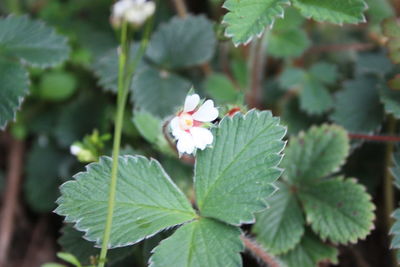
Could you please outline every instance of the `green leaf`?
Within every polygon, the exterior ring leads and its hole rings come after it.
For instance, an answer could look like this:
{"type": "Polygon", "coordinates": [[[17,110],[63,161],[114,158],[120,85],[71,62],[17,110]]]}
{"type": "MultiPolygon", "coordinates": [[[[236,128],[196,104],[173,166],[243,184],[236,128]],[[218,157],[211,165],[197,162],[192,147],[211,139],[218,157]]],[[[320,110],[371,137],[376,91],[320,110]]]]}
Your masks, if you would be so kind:
{"type": "MultiPolygon", "coordinates": [[[[157,161],[139,157],[125,156],[119,158],[119,170],[114,212],[109,247],[120,247],[134,244],[157,233],[166,228],[192,220],[196,215],[190,204],[184,195],[171,180],[157,161]]],[[[77,229],[85,232],[85,239],[100,244],[105,225],[108,203],[108,190],[110,182],[112,158],[102,157],[98,163],[88,164],[86,172],[77,173],[75,180],[64,183],[61,187],[61,197],[56,201],[59,205],[55,212],[66,217],[65,222],[74,222],[77,229]]]]}
{"type": "Polygon", "coordinates": [[[136,127],[144,139],[145,138],[148,142],[153,144],[156,143],[159,137],[162,132],[162,121],[158,118],[147,112],[143,111],[134,111],[134,114],[133,121],[136,127]]]}
{"type": "Polygon", "coordinates": [[[347,1],[339,0],[292,0],[292,3],[295,8],[299,9],[302,15],[320,22],[328,22],[336,24],[340,24],[347,23],[355,24],[363,22],[367,22],[363,13],[367,8],[366,3],[362,0],[345,0],[347,1]]]}
{"type": "Polygon", "coordinates": [[[279,80],[279,84],[285,89],[291,89],[301,87],[302,83],[305,78],[306,74],[302,69],[291,67],[289,67],[284,70],[284,72],[280,75],[279,80]]]}
{"type": "Polygon", "coordinates": [[[280,183],[277,185],[279,189],[271,198],[268,199],[269,208],[262,212],[257,214],[256,218],[256,222],[253,227],[253,231],[257,236],[258,242],[269,252],[275,255],[278,254],[285,253],[294,248],[300,241],[304,233],[304,220],[301,208],[295,195],[287,185],[280,183]]]}
{"type": "Polygon", "coordinates": [[[400,21],[395,18],[388,18],[390,19],[385,19],[382,24],[383,32],[385,36],[389,39],[386,45],[389,51],[389,55],[393,63],[398,64],[400,63],[400,21]]]}
{"type": "Polygon", "coordinates": [[[395,90],[400,90],[400,74],[398,74],[396,75],[388,81],[388,85],[390,89],[395,90]]]}
{"type": "MultiPolygon", "coordinates": [[[[118,82],[118,75],[119,63],[118,50],[119,49],[115,48],[110,50],[96,60],[96,62],[92,65],[92,69],[95,74],[98,78],[98,83],[104,90],[113,92],[117,94],[118,82]]],[[[137,55],[139,48],[139,43],[135,43],[131,45],[129,58],[127,62],[132,65],[135,60],[140,60],[137,64],[135,73],[139,72],[145,65],[141,59],[137,59],[137,55]]]]}
{"type": "Polygon", "coordinates": [[[385,19],[394,15],[394,10],[389,1],[387,0],[378,1],[374,0],[366,0],[368,7],[367,14],[368,12],[368,22],[371,24],[377,24],[381,23],[383,19],[385,19]]]}
{"type": "Polygon", "coordinates": [[[40,266],[43,267],[69,267],[67,266],[62,264],[56,263],[47,263],[40,266]]]}
{"type": "Polygon", "coordinates": [[[400,154],[399,147],[397,147],[397,151],[393,153],[392,161],[393,163],[393,167],[389,169],[394,178],[394,183],[397,188],[400,189],[400,154]]]}
{"type": "Polygon", "coordinates": [[[390,248],[393,249],[397,249],[396,256],[397,254],[397,262],[400,262],[400,251],[398,250],[400,247],[400,208],[396,209],[392,215],[392,216],[395,220],[395,222],[390,230],[390,235],[393,235],[393,238],[391,242],[390,248]]]}
{"type": "Polygon", "coordinates": [[[9,16],[3,19],[0,19],[0,54],[10,57],[15,57],[31,65],[44,68],[45,67],[54,66],[59,64],[66,60],[69,54],[69,49],[66,38],[60,35],[56,34],[53,28],[49,27],[42,22],[37,20],[32,20],[25,16],[9,16]]]}
{"type": "Polygon", "coordinates": [[[173,73],[168,72],[164,70],[158,70],[150,67],[143,69],[137,73],[133,80],[133,93],[131,96],[131,100],[137,109],[146,111],[161,118],[171,115],[175,112],[177,107],[183,104],[186,96],[192,84],[187,80],[173,73]]]}
{"type": "Polygon", "coordinates": [[[166,68],[183,68],[198,65],[207,62],[213,57],[216,46],[216,38],[213,29],[213,23],[203,16],[195,16],[189,15],[188,17],[182,18],[175,17],[165,24],[161,25],[152,37],[147,52],[147,56],[154,62],[166,68]]]}
{"type": "Polygon", "coordinates": [[[17,111],[21,106],[22,102],[24,98],[28,93],[29,85],[29,75],[27,71],[19,64],[15,62],[10,62],[0,59],[0,125],[0,130],[4,129],[8,121],[15,120],[17,111]]]}
{"type": "Polygon", "coordinates": [[[311,76],[320,82],[324,84],[332,84],[336,81],[338,77],[338,73],[337,66],[329,63],[324,62],[320,62],[315,64],[311,67],[309,71],[311,76]]]}
{"type": "Polygon", "coordinates": [[[374,227],[373,221],[375,217],[374,212],[375,207],[371,201],[371,197],[366,192],[365,187],[357,183],[355,179],[349,179],[343,180],[342,176],[318,182],[307,188],[302,188],[299,192],[299,196],[303,204],[306,215],[306,219],[316,233],[324,240],[328,239],[334,243],[338,243],[345,244],[349,242],[355,243],[360,239],[364,239],[374,227]]]}
{"type": "Polygon", "coordinates": [[[285,254],[280,256],[281,260],[286,263],[287,267],[313,267],[317,266],[319,262],[329,260],[330,263],[337,264],[338,262],[338,251],[336,248],[329,246],[325,244],[314,234],[310,231],[307,231],[303,237],[300,243],[292,250],[285,254]]]}
{"type": "Polygon", "coordinates": [[[297,185],[300,185],[306,182],[309,183],[326,176],[339,169],[344,162],[349,152],[349,141],[346,130],[338,126],[325,124],[318,127],[315,126],[305,133],[301,132],[298,137],[291,137],[289,145],[285,151],[285,156],[281,166],[285,169],[284,175],[289,181],[297,185]]]}
{"type": "Polygon", "coordinates": [[[221,104],[230,103],[234,103],[238,101],[240,93],[231,80],[226,76],[222,74],[210,74],[205,82],[205,91],[216,101],[221,104]]]}
{"type": "Polygon", "coordinates": [[[285,144],[282,139],[286,132],[285,128],[279,125],[279,118],[273,117],[270,112],[251,110],[246,115],[238,114],[232,117],[226,117],[222,119],[218,127],[213,130],[214,138],[213,148],[198,152],[195,168],[195,185],[196,197],[201,215],[216,218],[231,224],[237,225],[254,221],[254,213],[265,208],[265,200],[274,190],[273,182],[280,176],[281,172],[277,167],[282,157],[281,153],[285,144]]]}
{"type": "Polygon", "coordinates": [[[375,130],[381,125],[383,118],[383,112],[381,104],[379,102],[379,96],[378,91],[379,81],[377,78],[370,76],[363,75],[358,77],[354,80],[344,82],[344,89],[336,94],[335,109],[331,116],[331,118],[334,122],[343,126],[350,132],[361,133],[370,133],[375,130]]]}
{"type": "Polygon", "coordinates": [[[49,212],[55,208],[55,202],[59,195],[58,187],[63,182],[60,178],[60,167],[65,157],[53,144],[43,144],[36,142],[29,152],[26,167],[26,178],[24,182],[24,195],[30,207],[37,212],[49,212]]]}
{"type": "Polygon", "coordinates": [[[204,266],[211,267],[238,267],[242,266],[242,261],[239,252],[243,251],[243,245],[240,236],[241,233],[239,228],[231,226],[206,218],[202,218],[180,227],[171,237],[162,241],[153,251],[153,255],[150,259],[150,267],[169,267],[173,266],[186,267],[200,267],[204,266]]]}
{"type": "Polygon", "coordinates": [[[82,266],[78,259],[73,255],[69,253],[62,252],[58,252],[60,253],[57,253],[57,257],[77,267],[81,267],[82,266]]]}
{"type": "Polygon", "coordinates": [[[300,108],[310,114],[317,114],[315,115],[321,114],[330,109],[333,105],[333,100],[327,88],[321,83],[312,77],[308,77],[305,82],[303,86],[303,90],[301,91],[300,98],[300,108]]]}
{"type": "Polygon", "coordinates": [[[296,57],[301,56],[310,45],[310,41],[305,31],[301,29],[290,29],[283,31],[274,31],[268,36],[269,40],[268,47],[267,46],[268,51],[272,56],[285,58],[296,57]]]}
{"type": "MultiPolygon", "coordinates": [[[[73,228],[71,224],[67,224],[61,229],[62,235],[58,240],[58,242],[61,246],[63,250],[73,255],[84,265],[89,265],[91,262],[91,257],[98,257],[100,254],[100,248],[93,247],[95,244],[84,239],[83,237],[83,233],[78,231],[73,228]]],[[[110,249],[107,254],[107,263],[111,265],[121,260],[134,252],[134,248],[131,246],[129,247],[110,249]]]]}
{"type": "Polygon", "coordinates": [[[376,53],[367,52],[369,53],[363,53],[359,55],[356,61],[356,67],[355,65],[356,72],[358,76],[364,74],[375,74],[383,77],[385,74],[392,70],[393,66],[391,62],[385,54],[381,52],[376,53]]]}
{"type": "Polygon", "coordinates": [[[385,112],[389,114],[392,114],[396,119],[400,119],[400,91],[394,90],[391,89],[384,85],[383,84],[383,88],[380,91],[380,100],[382,103],[384,107],[385,112]]]}
{"type": "Polygon", "coordinates": [[[284,11],[284,6],[290,4],[290,0],[226,0],[223,7],[230,11],[224,16],[223,23],[227,25],[225,35],[232,38],[233,41],[236,46],[249,43],[253,38],[262,34],[267,27],[271,27],[277,17],[283,17],[284,11]]]}

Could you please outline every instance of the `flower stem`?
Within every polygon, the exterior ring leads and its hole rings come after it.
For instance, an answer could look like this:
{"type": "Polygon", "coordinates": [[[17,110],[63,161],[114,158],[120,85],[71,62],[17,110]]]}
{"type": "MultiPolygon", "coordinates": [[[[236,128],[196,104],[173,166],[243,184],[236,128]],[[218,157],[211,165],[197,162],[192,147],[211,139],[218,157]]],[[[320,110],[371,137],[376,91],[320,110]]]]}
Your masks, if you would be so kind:
{"type": "Polygon", "coordinates": [[[112,157],[112,163],[111,180],[109,190],[108,208],[105,228],[103,238],[98,267],[104,267],[106,259],[109,240],[110,240],[113,214],[114,210],[117,181],[118,165],[118,159],[120,148],[123,119],[126,102],[129,88],[125,86],[125,74],[127,58],[129,47],[127,39],[128,31],[128,25],[125,21],[122,26],[121,35],[121,44],[119,54],[119,70],[118,85],[117,106],[117,110],[115,122],[114,137],[112,157]]]}
{"type": "Polygon", "coordinates": [[[245,247],[250,251],[269,267],[279,267],[280,265],[274,258],[261,248],[259,244],[252,240],[248,237],[242,234],[241,239],[245,247]]]}
{"type": "Polygon", "coordinates": [[[368,141],[385,142],[400,142],[400,137],[396,136],[377,135],[373,135],[357,134],[350,133],[348,134],[350,139],[359,139],[368,141]]]}

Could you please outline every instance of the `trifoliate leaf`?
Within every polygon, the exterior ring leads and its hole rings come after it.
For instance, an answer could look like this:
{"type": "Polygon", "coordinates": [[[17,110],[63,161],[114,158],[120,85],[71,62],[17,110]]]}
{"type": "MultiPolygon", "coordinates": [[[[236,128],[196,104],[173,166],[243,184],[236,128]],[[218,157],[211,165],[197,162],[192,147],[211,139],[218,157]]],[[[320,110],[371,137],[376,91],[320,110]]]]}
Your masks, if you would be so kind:
{"type": "Polygon", "coordinates": [[[390,235],[393,235],[393,238],[391,242],[390,248],[393,249],[397,249],[396,256],[397,254],[397,262],[400,262],[400,251],[398,250],[400,247],[400,208],[396,209],[392,215],[392,216],[395,220],[395,222],[390,230],[390,235]]]}
{"type": "Polygon", "coordinates": [[[339,0],[292,0],[293,6],[298,9],[299,9],[302,15],[320,22],[328,22],[336,24],[350,23],[355,24],[366,21],[363,13],[367,8],[366,3],[362,0],[345,0],[347,1],[339,0]]]}
{"type": "Polygon", "coordinates": [[[278,254],[285,253],[292,249],[299,243],[304,232],[305,224],[301,208],[295,195],[288,186],[282,183],[277,184],[279,189],[268,201],[269,208],[257,214],[255,223],[252,230],[257,236],[258,242],[269,252],[275,255],[278,254]]]}
{"type": "Polygon", "coordinates": [[[173,73],[148,67],[143,69],[136,74],[133,80],[133,93],[131,96],[131,100],[137,109],[146,111],[158,117],[163,118],[172,114],[175,112],[177,107],[182,104],[192,84],[187,80],[173,73]]]}
{"type": "MultiPolygon", "coordinates": [[[[114,48],[106,53],[95,62],[92,66],[93,71],[98,78],[99,79],[98,83],[104,90],[113,92],[117,94],[118,82],[119,58],[118,53],[118,49],[114,48]]],[[[145,65],[141,60],[141,58],[138,58],[139,44],[137,43],[133,43],[130,48],[129,58],[127,61],[128,64],[136,64],[136,68],[135,73],[139,72],[145,65]]]]}
{"type": "Polygon", "coordinates": [[[186,267],[200,267],[204,266],[211,267],[238,267],[242,266],[242,261],[239,252],[243,251],[243,245],[240,239],[240,229],[236,227],[230,226],[214,220],[205,218],[202,218],[180,227],[171,237],[162,241],[153,251],[153,255],[150,259],[150,267],[169,267],[173,266],[186,267]]]}
{"type": "Polygon", "coordinates": [[[297,57],[303,54],[306,49],[310,46],[310,41],[305,31],[301,29],[290,29],[283,31],[272,31],[270,35],[268,35],[269,41],[267,48],[269,53],[273,56],[278,57],[288,58],[293,57],[297,57]]]}
{"type": "Polygon", "coordinates": [[[292,89],[301,87],[306,75],[306,73],[304,70],[297,68],[289,67],[284,70],[284,72],[280,75],[279,80],[279,82],[280,86],[284,89],[292,89]]]}
{"type": "Polygon", "coordinates": [[[374,74],[378,75],[383,76],[387,73],[393,68],[393,64],[391,62],[385,54],[381,52],[376,53],[367,52],[369,53],[363,53],[358,56],[355,67],[357,75],[368,74],[374,74]]]}
{"type": "Polygon", "coordinates": [[[237,114],[232,117],[224,117],[218,127],[213,130],[214,140],[212,147],[203,151],[198,151],[195,169],[195,183],[196,197],[201,215],[216,218],[231,224],[238,225],[244,222],[254,222],[254,213],[265,208],[265,200],[274,190],[272,183],[280,176],[281,172],[277,167],[282,157],[281,153],[285,143],[281,140],[285,134],[285,128],[279,125],[279,118],[273,117],[270,112],[252,110],[245,115],[237,114]]]}
{"type": "MultiPolygon", "coordinates": [[[[97,258],[100,254],[100,248],[96,248],[94,243],[83,239],[83,233],[78,231],[73,228],[71,224],[67,224],[61,229],[62,235],[58,240],[58,242],[61,246],[63,250],[76,256],[83,265],[87,265],[91,263],[91,257],[97,258]]],[[[126,247],[120,248],[110,249],[107,254],[107,263],[111,265],[116,262],[124,258],[133,253],[134,249],[133,247],[126,247]]]]}
{"type": "Polygon", "coordinates": [[[216,38],[213,29],[213,23],[203,16],[188,16],[184,18],[175,17],[165,24],[161,25],[152,37],[147,52],[147,56],[154,62],[166,68],[183,68],[202,64],[210,60],[214,54],[216,46],[216,38]]]}
{"type": "Polygon", "coordinates": [[[55,33],[54,29],[37,20],[32,20],[25,16],[8,16],[8,17],[0,20],[0,54],[1,54],[7,57],[17,58],[31,65],[42,68],[56,65],[67,59],[69,53],[69,49],[66,38],[55,33]]]}
{"type": "Polygon", "coordinates": [[[311,226],[314,232],[318,233],[320,237],[324,240],[328,239],[334,243],[338,243],[345,244],[350,242],[355,244],[358,239],[364,239],[374,227],[373,222],[375,217],[373,212],[375,208],[368,193],[366,193],[365,187],[359,184],[353,179],[348,179],[344,180],[340,177],[318,182],[306,188],[303,187],[299,192],[299,196],[304,206],[307,221],[311,226]]]}
{"type": "Polygon", "coordinates": [[[338,262],[338,251],[336,248],[329,246],[325,244],[314,234],[310,231],[307,231],[303,237],[300,243],[292,250],[285,254],[280,256],[280,259],[289,267],[315,267],[319,262],[329,260],[330,263],[337,264],[338,262]]]}
{"type": "Polygon", "coordinates": [[[343,126],[350,132],[361,133],[370,133],[375,130],[381,125],[383,118],[383,112],[381,104],[379,102],[379,94],[378,92],[379,80],[374,77],[363,75],[364,76],[359,76],[354,80],[344,82],[344,90],[337,93],[336,96],[335,109],[331,116],[331,118],[334,122],[343,126]]]}
{"type": "MultiPolygon", "coordinates": [[[[192,220],[196,215],[190,204],[184,195],[171,180],[157,161],[139,157],[125,156],[119,158],[119,170],[114,212],[109,247],[120,247],[130,245],[151,236],[164,229],[192,220]]],[[[102,157],[98,163],[88,164],[86,172],[82,172],[74,176],[75,180],[64,183],[61,187],[61,197],[57,200],[58,206],[56,213],[65,216],[66,222],[74,222],[77,229],[85,232],[84,238],[99,245],[103,235],[107,214],[109,187],[110,183],[112,159],[108,157],[102,157]]]]}
{"type": "Polygon", "coordinates": [[[381,90],[380,91],[380,100],[382,103],[384,107],[385,112],[389,114],[392,114],[396,119],[400,119],[400,91],[394,90],[391,89],[384,85],[383,85],[381,90]]]}
{"type": "Polygon", "coordinates": [[[205,82],[205,90],[218,104],[234,103],[238,101],[240,93],[233,83],[229,78],[222,74],[210,74],[205,82]]]}
{"type": "Polygon", "coordinates": [[[277,17],[283,17],[284,13],[284,6],[290,4],[290,0],[226,0],[223,7],[230,11],[224,16],[223,23],[227,25],[225,35],[232,38],[234,44],[237,46],[241,44],[246,44],[251,41],[255,37],[261,35],[267,27],[271,27],[277,17]]]}
{"type": "Polygon", "coordinates": [[[337,80],[338,76],[338,71],[336,66],[332,64],[325,62],[320,62],[311,66],[309,70],[311,76],[320,82],[324,84],[331,84],[335,82],[337,80]]]}
{"type": "Polygon", "coordinates": [[[383,32],[385,36],[389,39],[386,45],[389,51],[389,55],[392,61],[396,64],[400,63],[400,23],[398,19],[394,18],[388,18],[390,19],[385,19],[382,24],[383,32]]]}
{"type": "Polygon", "coordinates": [[[305,183],[315,182],[317,179],[325,177],[338,169],[344,162],[349,152],[349,141],[346,130],[338,126],[325,124],[318,127],[315,126],[305,133],[301,132],[298,137],[291,137],[289,145],[285,151],[285,156],[282,165],[285,170],[284,174],[287,180],[297,185],[305,183]]]}
{"type": "Polygon", "coordinates": [[[51,144],[42,145],[39,143],[35,143],[28,155],[26,168],[26,178],[24,182],[24,192],[27,202],[31,208],[37,212],[49,212],[55,208],[55,202],[59,194],[58,187],[62,182],[59,171],[61,163],[65,160],[65,156],[51,144]]]}
{"type": "Polygon", "coordinates": [[[19,64],[15,62],[0,59],[0,125],[0,130],[4,129],[8,121],[15,120],[17,111],[20,107],[24,98],[28,94],[29,84],[29,75],[27,71],[19,64]]]}

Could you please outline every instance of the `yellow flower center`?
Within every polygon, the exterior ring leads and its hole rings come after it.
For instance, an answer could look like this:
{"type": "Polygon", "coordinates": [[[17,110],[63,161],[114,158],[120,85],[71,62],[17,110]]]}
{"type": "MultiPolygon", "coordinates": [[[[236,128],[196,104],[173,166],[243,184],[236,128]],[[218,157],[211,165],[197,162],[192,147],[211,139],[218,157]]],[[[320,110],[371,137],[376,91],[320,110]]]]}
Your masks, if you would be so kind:
{"type": "Polygon", "coordinates": [[[187,113],[183,113],[180,115],[179,124],[182,130],[189,130],[192,126],[193,128],[194,121],[191,115],[187,113]]]}

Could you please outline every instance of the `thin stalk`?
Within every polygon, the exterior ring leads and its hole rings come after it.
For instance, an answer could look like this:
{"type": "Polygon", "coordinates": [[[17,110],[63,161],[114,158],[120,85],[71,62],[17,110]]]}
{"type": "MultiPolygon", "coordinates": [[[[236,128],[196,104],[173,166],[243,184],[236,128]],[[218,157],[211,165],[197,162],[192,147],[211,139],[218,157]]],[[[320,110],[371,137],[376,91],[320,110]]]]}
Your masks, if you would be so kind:
{"type": "Polygon", "coordinates": [[[350,139],[358,139],[367,141],[384,142],[400,142],[400,137],[396,136],[377,135],[371,135],[359,134],[349,133],[348,135],[350,139]]]}
{"type": "Polygon", "coordinates": [[[241,238],[245,247],[250,251],[269,267],[278,267],[281,265],[274,258],[261,248],[261,246],[255,242],[255,241],[244,235],[242,235],[241,238]]]}
{"type": "MultiPolygon", "coordinates": [[[[386,229],[388,233],[393,223],[393,220],[391,216],[394,210],[395,201],[394,197],[393,178],[390,169],[392,162],[392,157],[394,149],[394,144],[391,142],[386,144],[385,160],[384,181],[383,189],[384,189],[383,196],[384,194],[384,209],[385,213],[386,229]]],[[[390,115],[388,122],[388,131],[390,135],[394,134],[396,130],[396,120],[390,115]]],[[[397,266],[396,256],[393,250],[389,251],[391,252],[392,266],[397,266]]]]}
{"type": "Polygon", "coordinates": [[[179,16],[184,18],[186,17],[188,12],[187,13],[187,8],[184,0],[173,0],[174,5],[179,16]]]}
{"type": "Polygon", "coordinates": [[[115,199],[117,182],[118,164],[118,159],[120,148],[123,119],[128,92],[127,88],[125,85],[125,73],[128,50],[129,48],[127,40],[128,30],[128,25],[125,21],[122,26],[121,35],[121,43],[119,57],[119,69],[118,86],[117,107],[117,111],[115,121],[114,137],[112,157],[112,163],[111,180],[109,190],[108,208],[106,222],[98,267],[104,267],[106,259],[109,240],[110,240],[112,222],[115,203],[115,199]]]}

